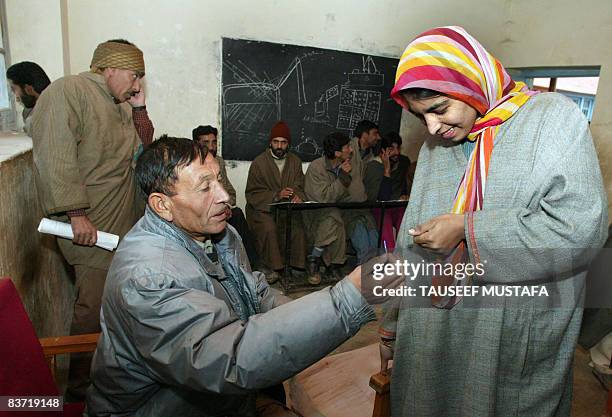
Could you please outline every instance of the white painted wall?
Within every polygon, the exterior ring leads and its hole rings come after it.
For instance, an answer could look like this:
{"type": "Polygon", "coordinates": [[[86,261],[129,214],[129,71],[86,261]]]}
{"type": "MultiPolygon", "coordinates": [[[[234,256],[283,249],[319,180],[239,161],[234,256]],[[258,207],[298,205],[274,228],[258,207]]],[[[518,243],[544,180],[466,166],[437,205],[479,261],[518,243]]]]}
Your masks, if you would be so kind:
{"type": "MultiPolygon", "coordinates": [[[[408,42],[418,33],[435,26],[456,24],[465,27],[508,67],[532,66],[603,65],[592,127],[611,197],[612,186],[612,137],[609,131],[612,124],[612,49],[607,45],[612,36],[612,3],[608,0],[589,0],[581,2],[570,0],[409,0],[291,0],[234,0],[230,1],[198,0],[71,0],[67,3],[67,24],[70,49],[68,58],[72,72],[86,71],[96,44],[111,38],[123,37],[135,43],[144,51],[147,70],[148,107],[158,135],[164,133],[189,137],[192,128],[199,124],[220,125],[219,103],[220,89],[220,37],[243,38],[312,46],[389,56],[399,56],[408,42]]],[[[36,35],[15,34],[18,44],[28,45],[33,55],[50,59],[57,50],[57,41],[50,47],[41,35],[56,38],[60,32],[56,23],[46,29],[36,29],[36,35]]],[[[9,23],[24,7],[31,16],[39,16],[40,7],[55,17],[59,11],[59,0],[7,0],[9,23]]],[[[405,141],[404,152],[415,159],[425,131],[413,117],[403,118],[401,132],[405,141]]],[[[249,163],[241,162],[227,172],[237,190],[239,205],[244,206],[243,192],[249,163]]],[[[53,65],[60,68],[60,60],[53,65]]],[[[16,20],[25,21],[23,15],[16,20]]]]}
{"type": "Polygon", "coordinates": [[[62,56],[62,32],[60,6],[60,0],[5,0],[7,16],[7,28],[8,32],[11,63],[23,61],[32,61],[38,63],[45,71],[52,80],[56,79],[64,75],[62,56]]]}
{"type": "Polygon", "coordinates": [[[524,0],[509,0],[507,21],[500,33],[500,39],[493,45],[499,58],[508,66],[522,67],[527,66],[554,66],[601,65],[600,78],[591,126],[591,130],[595,141],[607,191],[610,211],[612,203],[612,48],[609,43],[612,38],[612,3],[608,0],[591,0],[583,1],[561,0],[532,1],[524,0]]]}
{"type": "MultiPolygon", "coordinates": [[[[45,71],[52,81],[64,75],[62,55],[62,28],[60,8],[60,0],[5,0],[7,19],[7,29],[9,42],[10,64],[25,61],[32,61],[38,63],[45,71]]],[[[21,129],[23,125],[21,116],[22,106],[18,105],[17,129],[21,129]]]]}
{"type": "MultiPolygon", "coordinates": [[[[413,37],[430,27],[448,23],[450,15],[456,25],[463,26],[483,44],[506,67],[569,66],[601,65],[601,70],[591,128],[596,145],[607,191],[610,209],[612,202],[612,49],[609,42],[612,37],[612,2],[608,0],[590,0],[579,2],[571,0],[510,0],[489,2],[479,1],[457,2],[453,5],[447,3],[448,8],[439,8],[437,4],[421,2],[419,8],[426,8],[431,18],[424,22],[414,22],[406,31],[407,38],[413,37]],[[460,11],[477,5],[490,16],[479,19],[463,15],[460,11]],[[475,25],[484,26],[478,29],[475,25]]],[[[412,159],[427,135],[425,129],[413,117],[403,117],[401,131],[403,137],[408,136],[410,143],[407,153],[412,159]]]]}
{"type": "MultiPolygon", "coordinates": [[[[465,6],[457,7],[454,0],[439,1],[435,9],[450,8],[454,12],[441,19],[440,13],[432,13],[428,1],[420,0],[411,4],[398,0],[389,1],[359,0],[349,2],[340,0],[284,1],[261,0],[203,1],[95,1],[69,1],[68,19],[70,31],[70,61],[73,72],[87,69],[93,50],[99,42],[115,37],[124,37],[135,43],[144,51],[147,71],[148,106],[158,134],[165,132],[176,135],[189,136],[193,127],[199,124],[220,125],[219,105],[220,87],[220,37],[245,38],[312,46],[389,56],[399,56],[417,24],[423,29],[436,24],[447,24],[457,20],[466,21],[470,15],[477,22],[491,18],[485,9],[475,13],[465,6]]],[[[239,162],[229,169],[228,174],[238,193],[238,204],[244,206],[244,190],[249,163],[239,162]]],[[[491,26],[473,24],[477,35],[488,35],[487,29],[494,31],[491,26]]],[[[503,18],[500,14],[496,19],[500,24],[503,18]]],[[[495,0],[491,2],[501,4],[501,0],[495,0]]]]}

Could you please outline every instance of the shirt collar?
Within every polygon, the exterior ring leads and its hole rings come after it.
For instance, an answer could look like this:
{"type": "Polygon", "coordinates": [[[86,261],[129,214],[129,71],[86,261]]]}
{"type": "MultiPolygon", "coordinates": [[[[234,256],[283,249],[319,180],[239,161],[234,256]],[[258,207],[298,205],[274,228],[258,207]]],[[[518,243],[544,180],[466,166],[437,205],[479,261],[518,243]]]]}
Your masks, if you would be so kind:
{"type": "Polygon", "coordinates": [[[116,104],[120,104],[121,103],[116,103],[115,99],[109,89],[107,85],[103,75],[98,73],[94,73],[90,71],[86,71],[79,74],[81,76],[92,81],[99,86],[110,99],[116,104]]]}

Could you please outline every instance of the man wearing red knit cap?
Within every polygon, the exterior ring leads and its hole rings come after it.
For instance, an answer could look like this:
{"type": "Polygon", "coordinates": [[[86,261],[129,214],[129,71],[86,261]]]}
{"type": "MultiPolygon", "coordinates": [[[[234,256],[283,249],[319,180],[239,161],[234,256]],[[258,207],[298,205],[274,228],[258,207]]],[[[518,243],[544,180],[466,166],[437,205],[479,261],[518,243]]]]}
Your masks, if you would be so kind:
{"type": "MultiPolygon", "coordinates": [[[[284,247],[284,241],[279,245],[278,235],[284,236],[282,228],[285,223],[285,219],[280,217],[278,227],[273,218],[270,211],[270,204],[281,201],[302,202],[305,197],[303,189],[304,185],[304,175],[302,169],[302,162],[298,156],[288,151],[291,139],[291,131],[285,122],[279,121],[271,128],[269,148],[256,157],[250,167],[245,191],[247,203],[246,210],[247,220],[255,238],[255,244],[262,264],[258,267],[265,272],[269,282],[275,282],[279,277],[284,264],[281,252],[284,247]]],[[[302,221],[300,216],[292,216],[291,255],[290,266],[302,269],[305,265],[305,242],[302,221]]]]}

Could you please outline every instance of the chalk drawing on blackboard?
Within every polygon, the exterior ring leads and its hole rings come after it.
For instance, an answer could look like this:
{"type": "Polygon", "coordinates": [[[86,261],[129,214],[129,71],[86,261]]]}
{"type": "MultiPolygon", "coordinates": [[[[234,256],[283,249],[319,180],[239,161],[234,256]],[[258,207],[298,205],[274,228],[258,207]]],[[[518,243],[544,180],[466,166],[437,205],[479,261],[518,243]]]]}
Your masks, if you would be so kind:
{"type": "Polygon", "coordinates": [[[372,57],[368,55],[367,58],[362,56],[362,66],[361,70],[355,69],[350,73],[348,75],[348,81],[350,85],[368,86],[375,87],[380,87],[384,86],[384,74],[378,70],[372,57]]]}
{"type": "Polygon", "coordinates": [[[302,68],[302,64],[300,59],[296,57],[289,65],[288,68],[282,76],[278,78],[278,80],[276,83],[278,89],[280,89],[290,77],[295,70],[296,76],[297,91],[298,101],[298,105],[301,106],[307,104],[306,94],[304,86],[304,81],[302,68]]]}
{"type": "Polygon", "coordinates": [[[224,125],[232,131],[243,133],[247,133],[258,127],[262,121],[275,120],[279,120],[280,110],[280,98],[275,85],[264,83],[245,83],[243,84],[234,84],[225,86],[223,93],[223,111],[224,125]]]}
{"type": "Polygon", "coordinates": [[[393,86],[393,80],[397,65],[397,59],[350,52],[260,41],[223,38],[221,98],[222,138],[224,145],[224,158],[240,160],[252,160],[268,146],[270,128],[280,119],[289,124],[292,134],[291,149],[305,161],[311,161],[320,156],[325,135],[338,129],[349,135],[359,121],[366,118],[380,125],[383,131],[398,130],[401,117],[401,107],[387,98],[393,86]]]}
{"type": "Polygon", "coordinates": [[[334,98],[339,95],[339,89],[338,85],[335,85],[329,88],[322,94],[319,97],[314,103],[314,116],[305,116],[302,120],[307,121],[314,123],[324,124],[333,127],[329,113],[329,102],[334,98]]]}
{"type": "Polygon", "coordinates": [[[380,87],[384,85],[384,74],[379,72],[371,56],[362,57],[362,69],[353,69],[353,72],[347,74],[347,82],[341,87],[340,98],[336,128],[348,130],[353,130],[359,121],[364,120],[368,120],[378,123],[381,104],[381,93],[375,90],[371,90],[363,87],[380,87]]]}
{"type": "Polygon", "coordinates": [[[300,59],[296,57],[290,64],[285,72],[278,77],[271,80],[265,72],[266,78],[260,79],[255,72],[241,61],[235,64],[230,61],[224,61],[223,65],[232,72],[233,78],[239,82],[223,86],[223,100],[222,100],[224,124],[231,131],[242,133],[249,133],[262,127],[270,125],[282,118],[282,109],[280,95],[280,90],[295,72],[298,102],[299,106],[307,104],[302,68],[300,59]]]}
{"type": "Polygon", "coordinates": [[[321,156],[322,152],[321,148],[316,141],[311,137],[309,136],[305,138],[297,145],[296,150],[299,153],[308,157],[315,158],[321,156]]]}
{"type": "Polygon", "coordinates": [[[342,87],[341,98],[338,111],[337,128],[344,129],[353,130],[358,122],[362,120],[369,120],[374,122],[378,122],[381,102],[381,95],[379,91],[363,90],[359,90],[351,88],[342,87]]]}

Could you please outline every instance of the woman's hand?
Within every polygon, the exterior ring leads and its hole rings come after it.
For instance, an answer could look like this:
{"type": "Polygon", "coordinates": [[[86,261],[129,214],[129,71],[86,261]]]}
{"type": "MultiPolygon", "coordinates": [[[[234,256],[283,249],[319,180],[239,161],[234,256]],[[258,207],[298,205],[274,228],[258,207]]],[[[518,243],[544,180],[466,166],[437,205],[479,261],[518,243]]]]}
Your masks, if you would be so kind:
{"type": "Polygon", "coordinates": [[[409,229],[409,233],[414,237],[414,243],[422,247],[437,253],[448,253],[458,245],[461,241],[465,239],[464,224],[464,214],[445,214],[433,218],[426,222],[417,226],[413,229],[409,229]]]}

